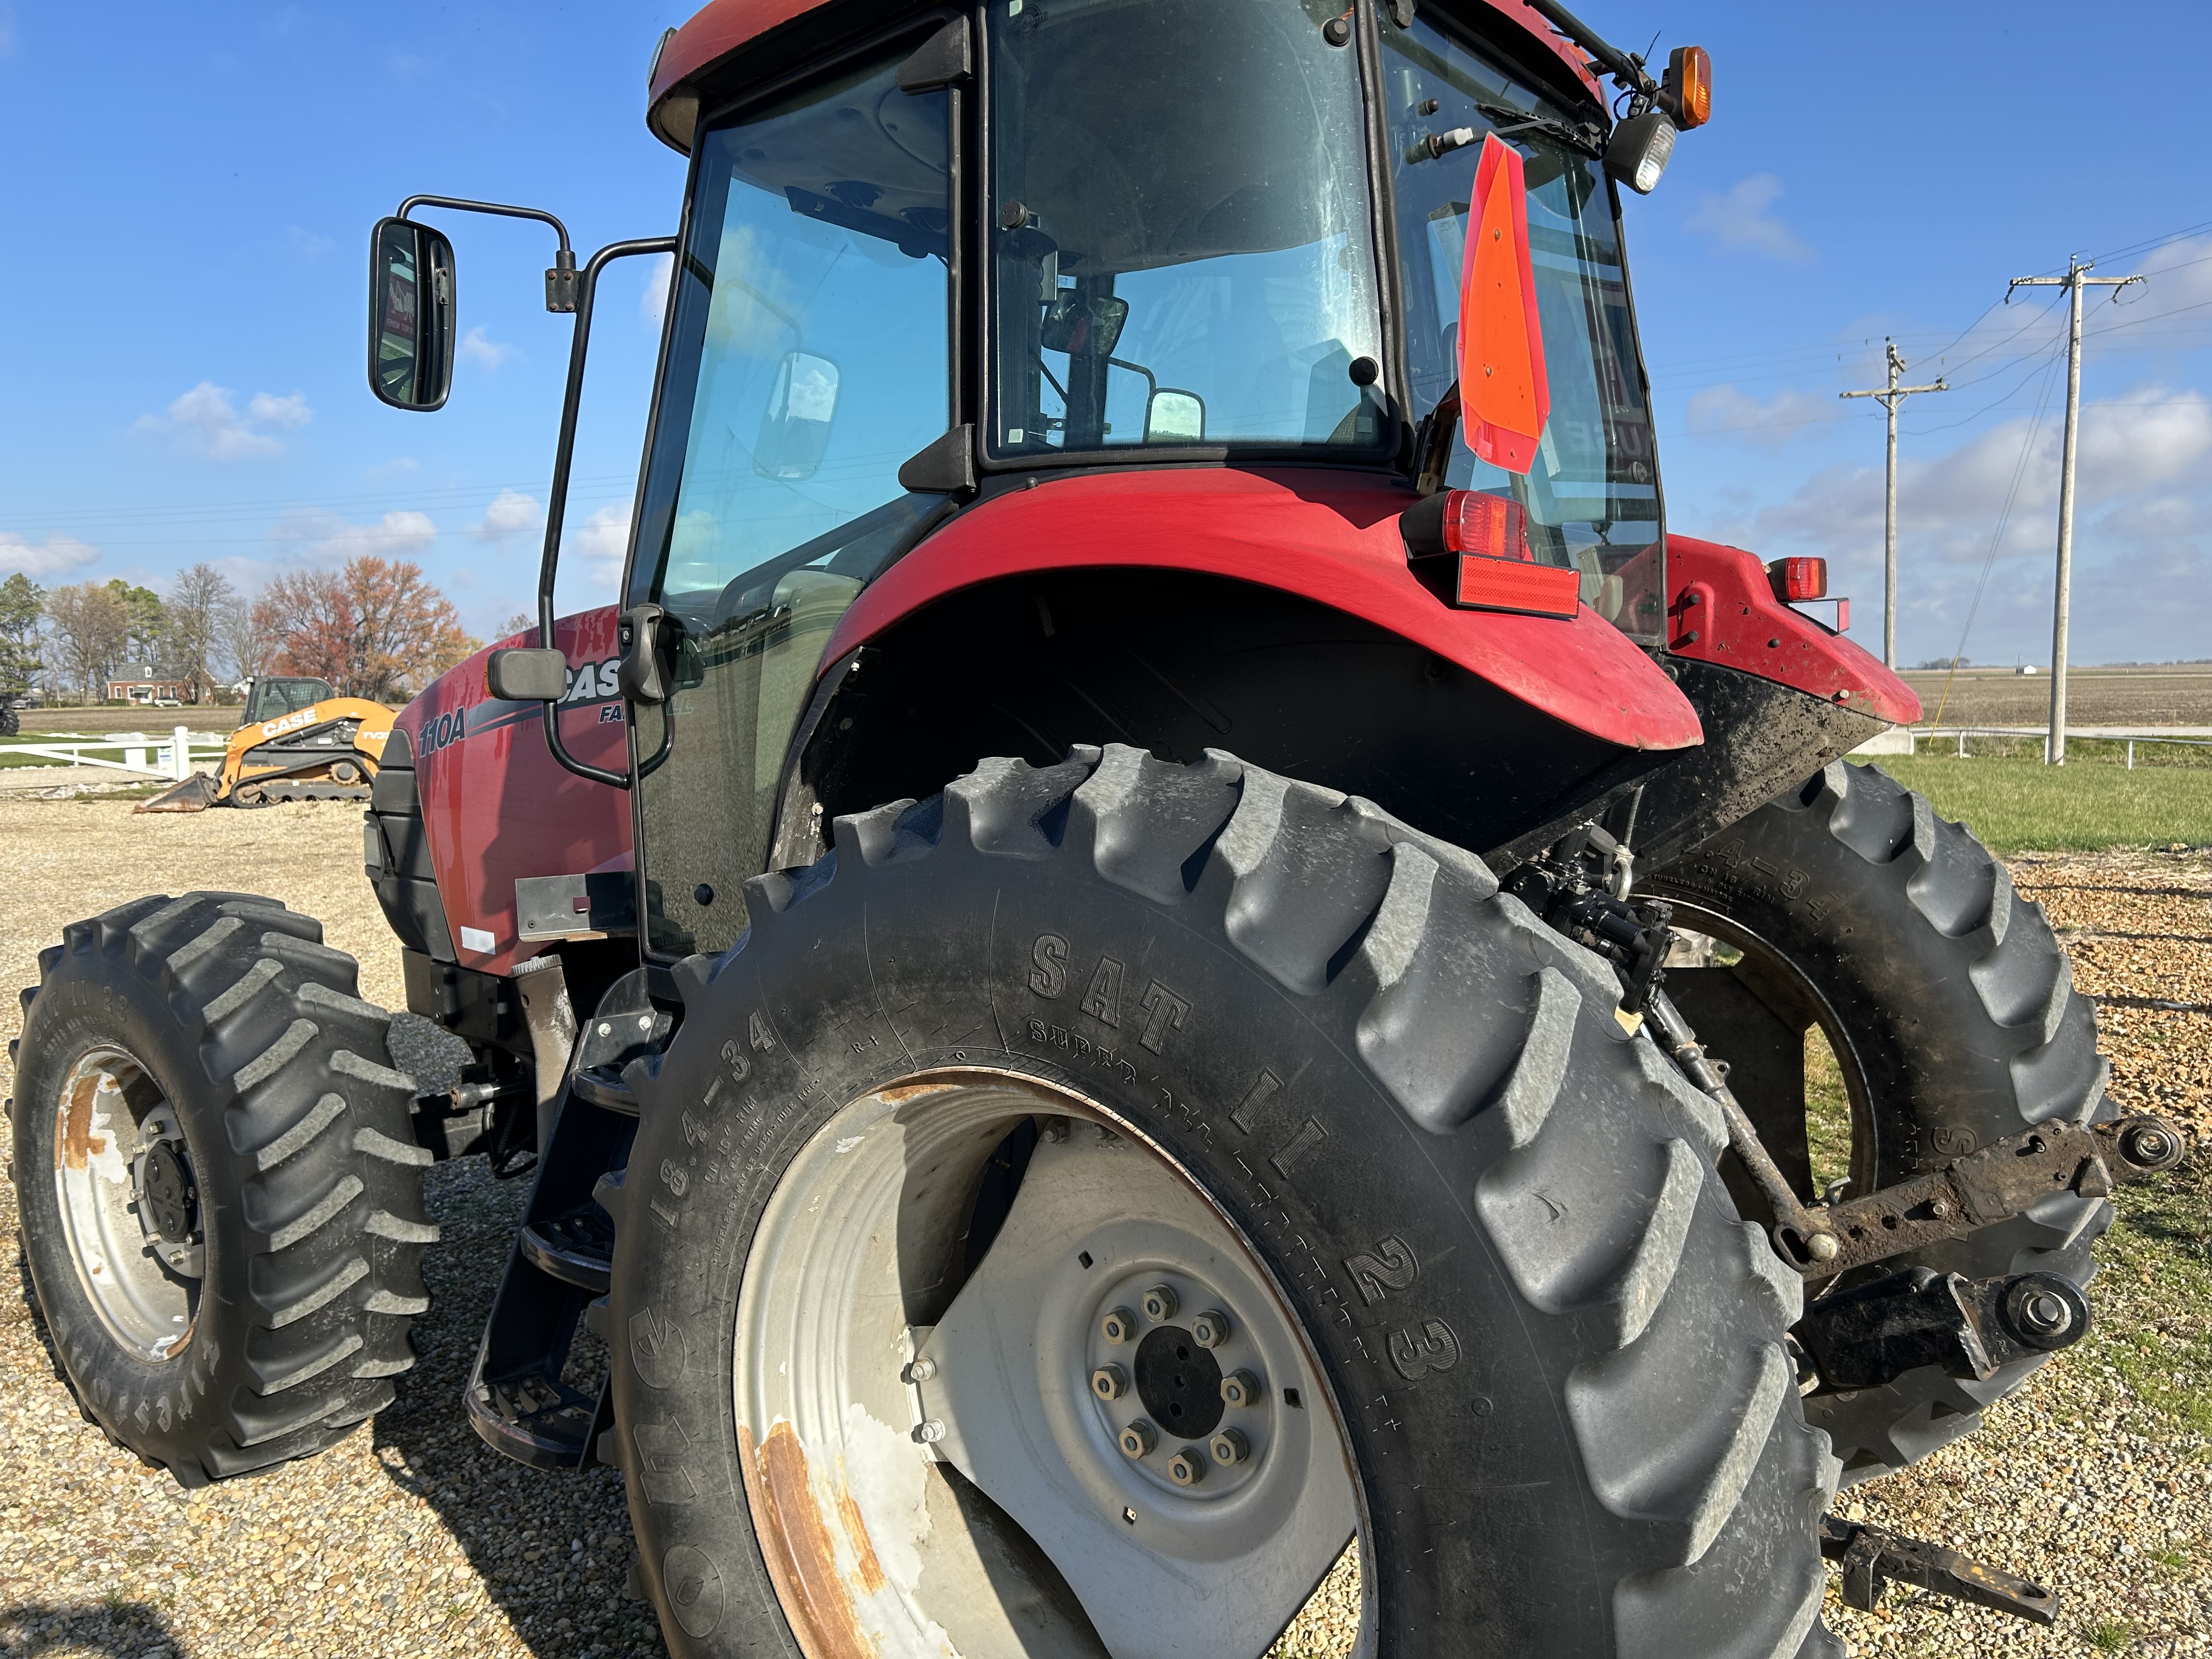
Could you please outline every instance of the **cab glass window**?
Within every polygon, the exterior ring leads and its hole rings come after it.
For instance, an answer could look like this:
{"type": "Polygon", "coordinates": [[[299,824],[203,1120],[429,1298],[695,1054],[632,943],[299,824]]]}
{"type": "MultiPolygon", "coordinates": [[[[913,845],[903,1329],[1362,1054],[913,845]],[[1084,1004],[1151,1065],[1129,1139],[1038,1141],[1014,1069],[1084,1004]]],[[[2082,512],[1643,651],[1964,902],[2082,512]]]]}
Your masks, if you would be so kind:
{"type": "Polygon", "coordinates": [[[917,43],[911,40],[838,75],[703,132],[653,455],[648,471],[633,589],[667,609],[674,635],[675,696],[659,709],[640,707],[639,752],[650,757],[668,735],[668,757],[641,781],[650,948],[660,952],[724,949],[745,923],[739,884],[763,868],[783,757],[830,631],[860,586],[941,497],[908,495],[896,483],[899,466],[950,427],[948,243],[951,212],[949,94],[901,92],[896,70],[917,43]]]}

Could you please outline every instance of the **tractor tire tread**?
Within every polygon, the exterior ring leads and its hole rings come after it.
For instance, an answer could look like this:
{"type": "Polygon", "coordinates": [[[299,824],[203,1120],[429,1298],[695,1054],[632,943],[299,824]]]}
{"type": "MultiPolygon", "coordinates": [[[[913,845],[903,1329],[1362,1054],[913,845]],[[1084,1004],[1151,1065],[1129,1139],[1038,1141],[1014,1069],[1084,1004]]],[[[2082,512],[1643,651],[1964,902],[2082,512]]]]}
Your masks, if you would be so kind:
{"type": "MultiPolygon", "coordinates": [[[[1836,762],[1638,884],[1656,896],[1728,907],[1727,896],[1749,890],[1752,903],[1799,918],[1826,973],[1851,973],[1857,933],[1877,939],[1887,991],[1868,1007],[1838,1010],[1872,1058],[1867,1061],[1907,1098],[1948,1092],[1978,1116],[1977,1138],[1934,1144],[1915,1168],[1886,1172],[1891,1181],[2055,1117],[2083,1123],[2112,1116],[2092,1002],[2074,994],[2070,963],[2041,906],[2018,896],[2002,863],[1963,824],[1944,820],[1926,800],[1875,767],[1836,762]],[[1812,878],[1802,896],[1782,902],[1770,877],[1736,887],[1744,872],[1796,866],[1812,878]],[[1846,850],[1842,860],[1818,852],[1824,842],[1846,850]],[[1971,1071],[1971,1098],[1958,1085],[1971,1071]]],[[[1808,1397],[1807,1417],[1829,1431],[1849,1485],[1898,1470],[1977,1428],[1984,1407],[2020,1388],[2044,1358],[2008,1363],[1983,1382],[1951,1378],[1929,1366],[1878,1389],[1808,1397]]],[[[2095,1270],[2090,1250],[2113,1218],[2109,1201],[2063,1193],[2018,1217],[1926,1254],[1928,1263],[1978,1278],[2032,1271],[2057,1272],[2086,1286],[2095,1270]]]]}
{"type": "MultiPolygon", "coordinates": [[[[1598,1518],[1617,1659],[1674,1659],[1687,1654],[1790,1659],[1815,1629],[1824,1579],[1814,1535],[1839,1472],[1825,1436],[1802,1421],[1783,1337],[1796,1306],[1782,1291],[1765,1239],[1739,1219],[1714,1167],[1727,1137],[1717,1109],[1652,1048],[1614,1022],[1612,970],[1540,922],[1474,855],[1419,833],[1364,800],[1276,775],[1216,750],[1186,766],[1114,745],[1077,749],[1054,767],[988,759],[933,799],[836,818],[832,853],[807,871],[758,877],[745,885],[750,928],[724,957],[690,959],[676,974],[693,1018],[713,1029],[734,1008],[715,981],[750,984],[758,970],[744,957],[824,925],[794,914],[851,870],[949,856],[1087,862],[1097,878],[1184,913],[1180,921],[1243,956],[1296,999],[1334,1000],[1355,1033],[1358,1059],[1394,1109],[1433,1134],[1477,1133],[1495,1153],[1470,1196],[1485,1232],[1529,1307],[1522,1319],[1553,1377],[1598,1518]],[[1575,1202],[1553,1207],[1542,1193],[1574,1182],[1575,1202]]],[[[660,1057],[631,1068],[643,1125],[633,1162],[679,1132],[660,1057]]],[[[623,1304],[620,1264],[654,1237],[624,1203],[620,1181],[604,1177],[595,1195],[621,1228],[615,1309],[623,1304]]]]}
{"type": "Polygon", "coordinates": [[[414,1153],[408,1108],[412,1082],[388,1065],[386,1012],[358,997],[358,964],[322,942],[321,924],[270,899],[244,893],[205,891],[141,899],[66,928],[62,946],[41,954],[41,984],[27,994],[27,1035],[40,1030],[40,995],[59,975],[110,983],[118,975],[142,981],[159,997],[173,1049],[197,1056],[197,1075],[170,1076],[171,1097],[185,1117],[199,1182],[235,1214],[228,1234],[211,1220],[210,1274],[219,1249],[238,1252],[224,1270],[237,1295],[218,1298],[212,1278],[202,1302],[204,1340],[197,1340],[199,1398],[183,1424],[155,1425],[100,1368],[112,1346],[88,1312],[72,1317],[42,1301],[78,1398],[118,1442],[169,1468],[187,1486],[248,1473],[323,1449],[391,1400],[389,1377],[413,1363],[407,1322],[428,1306],[420,1268],[421,1247],[437,1235],[422,1205],[422,1162],[414,1153]]]}

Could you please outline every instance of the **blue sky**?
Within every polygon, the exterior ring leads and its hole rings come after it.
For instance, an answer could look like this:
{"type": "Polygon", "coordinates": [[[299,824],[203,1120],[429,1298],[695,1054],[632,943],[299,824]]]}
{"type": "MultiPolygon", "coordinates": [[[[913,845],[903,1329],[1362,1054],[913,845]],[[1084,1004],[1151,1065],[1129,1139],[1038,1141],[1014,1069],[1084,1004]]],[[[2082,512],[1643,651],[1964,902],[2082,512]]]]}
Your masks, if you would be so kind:
{"type": "MultiPolygon", "coordinates": [[[[0,0],[0,208],[14,232],[0,275],[8,396],[0,398],[0,564],[52,583],[117,575],[154,583],[203,558],[252,584],[276,571],[370,550],[420,560],[482,632],[528,604],[568,332],[537,305],[550,238],[541,228],[453,216],[465,345],[452,403],[434,417],[385,410],[362,382],[366,232],[413,190],[530,202],[562,215],[580,246],[673,229],[683,164],[642,127],[643,75],[656,38],[683,6],[82,7],[0,0]]],[[[1917,381],[1946,373],[1957,389],[1906,404],[1899,653],[1908,662],[1952,652],[1988,570],[1966,653],[1979,661],[2046,659],[2063,361],[2052,290],[2002,305],[2008,277],[2063,269],[2069,250],[2098,256],[2100,275],[2148,270],[2151,282],[2089,308],[2075,629],[2076,661],[2212,656],[2203,611],[2212,474],[2212,195],[2203,185],[2200,118],[2173,71],[2207,42],[2201,9],[2141,4],[2110,27],[2072,4],[1778,7],[1705,0],[1587,0],[1580,9],[1620,45],[1704,43],[1716,59],[1715,122],[1685,138],[1658,192],[1629,206],[1629,250],[1656,396],[1671,528],[1780,554],[1824,553],[1856,605],[1854,637],[1879,647],[1881,411],[1835,392],[1879,382],[1882,337],[1895,335],[1917,381]]],[[[609,598],[640,445],[659,315],[647,271],[618,270],[604,293],[577,466],[563,605],[609,598]]]]}

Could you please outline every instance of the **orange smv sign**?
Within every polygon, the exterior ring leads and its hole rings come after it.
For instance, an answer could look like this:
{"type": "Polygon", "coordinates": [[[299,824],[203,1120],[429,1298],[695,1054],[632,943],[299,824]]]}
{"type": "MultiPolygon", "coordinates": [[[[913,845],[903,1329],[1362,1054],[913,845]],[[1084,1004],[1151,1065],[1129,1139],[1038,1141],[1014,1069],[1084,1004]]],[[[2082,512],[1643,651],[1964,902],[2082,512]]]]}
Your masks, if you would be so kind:
{"type": "Polygon", "coordinates": [[[1462,264],[1458,335],[1461,348],[1460,383],[1464,439],[1478,457],[1508,471],[1524,475],[1529,471],[1549,410],[1549,390],[1528,239],[1525,185],[1521,155],[1492,134],[1484,139],[1468,218],[1468,240],[1462,264]]]}

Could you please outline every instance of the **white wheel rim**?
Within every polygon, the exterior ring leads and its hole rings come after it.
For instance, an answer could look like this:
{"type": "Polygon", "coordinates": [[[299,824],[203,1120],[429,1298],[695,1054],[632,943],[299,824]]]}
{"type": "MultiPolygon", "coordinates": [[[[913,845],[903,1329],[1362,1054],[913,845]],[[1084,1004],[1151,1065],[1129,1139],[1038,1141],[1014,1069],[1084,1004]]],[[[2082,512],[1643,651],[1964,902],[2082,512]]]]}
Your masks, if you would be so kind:
{"type": "Polygon", "coordinates": [[[102,1046],[82,1055],[64,1079],[55,1103],[55,1186],[63,1236],[80,1284],[110,1336],[136,1357],[155,1362],[168,1360],[191,1334],[202,1261],[198,1250],[167,1247],[142,1214],[134,1170],[139,1158],[157,1136],[182,1140],[173,1109],[149,1070],[122,1049],[102,1046]]]}
{"type": "Polygon", "coordinates": [[[1164,1156],[1094,1103],[1018,1076],[969,1071],[913,1079],[849,1103],[800,1151],[763,1212],[738,1301],[733,1401],[750,1506],[784,1609],[807,1650],[912,1655],[1259,1656],[1297,1613],[1355,1532],[1358,1499],[1335,1407],[1279,1291],[1224,1217],[1164,1156]],[[1020,1120],[1046,1125],[1011,1212],[972,1273],[962,1255],[977,1171],[1020,1120]],[[1152,1426],[1153,1444],[1132,1457],[1116,1440],[1139,1420],[1152,1426]],[[1117,1363],[1125,1377],[1114,1399],[1101,1398],[1091,1375],[1117,1363]],[[1126,1341],[1108,1335],[1103,1316],[1125,1306],[1136,1318],[1126,1341]],[[1227,1315],[1212,1348],[1194,1340],[1199,1315],[1227,1315]],[[1180,1306],[1159,1318],[1144,1293],[1164,1285],[1180,1306]],[[1221,1400],[1219,1379],[1241,1373],[1238,1405],[1221,1400]]]}

